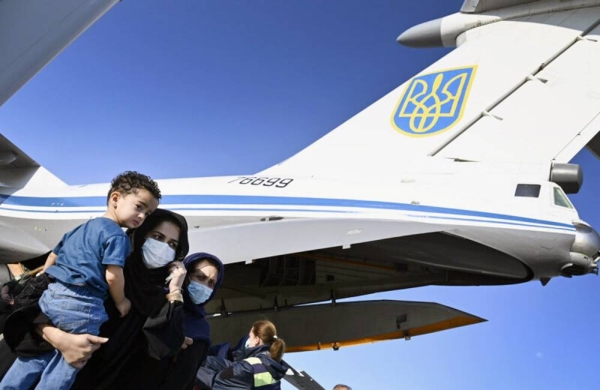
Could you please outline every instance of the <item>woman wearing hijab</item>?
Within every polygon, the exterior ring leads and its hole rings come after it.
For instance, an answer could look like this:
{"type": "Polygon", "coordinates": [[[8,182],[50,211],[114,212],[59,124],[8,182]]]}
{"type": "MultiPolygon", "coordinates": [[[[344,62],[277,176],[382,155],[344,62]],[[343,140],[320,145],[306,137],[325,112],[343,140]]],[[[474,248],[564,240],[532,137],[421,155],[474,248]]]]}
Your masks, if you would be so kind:
{"type": "Polygon", "coordinates": [[[111,299],[104,303],[110,319],[102,325],[99,336],[66,333],[53,326],[35,312],[22,315],[23,327],[32,329],[24,332],[24,337],[21,341],[15,340],[11,348],[26,352],[54,348],[58,349],[68,363],[78,368],[82,368],[72,388],[118,388],[127,376],[127,371],[141,357],[152,356],[158,359],[176,355],[184,343],[184,313],[182,287],[186,277],[186,270],[182,262],[188,251],[187,224],[183,216],[167,210],[157,209],[136,229],[130,229],[127,233],[131,240],[133,251],[126,261],[124,269],[125,279],[125,293],[132,303],[132,309],[129,314],[122,318],[111,299]],[[165,285],[166,278],[170,275],[170,281],[165,285]]]}
{"type": "Polygon", "coordinates": [[[126,296],[132,301],[132,311],[122,319],[112,301],[106,301],[106,308],[110,318],[101,329],[101,335],[107,338],[85,335],[70,335],[46,324],[43,332],[44,338],[62,353],[70,364],[83,366],[72,388],[119,389],[181,389],[192,388],[197,369],[204,360],[210,343],[210,328],[205,316],[204,306],[216,293],[224,277],[223,263],[213,255],[202,253],[192,255],[181,262],[188,250],[187,223],[182,216],[167,210],[158,209],[138,228],[127,232],[132,242],[133,253],[128,257],[124,268],[126,296]]]}
{"type": "Polygon", "coordinates": [[[110,339],[95,352],[80,372],[72,389],[114,389],[127,387],[136,371],[141,361],[149,357],[156,359],[163,359],[175,356],[184,343],[184,309],[182,289],[187,272],[182,261],[188,251],[187,223],[181,215],[167,210],[157,209],[140,227],[126,232],[131,239],[133,251],[126,261],[124,269],[125,279],[125,295],[132,301],[132,311],[122,319],[111,300],[105,304],[109,319],[102,327],[100,335],[110,339]]]}
{"type": "Polygon", "coordinates": [[[193,389],[196,372],[205,359],[210,345],[210,328],[204,307],[216,293],[224,278],[224,268],[222,262],[213,255],[205,253],[196,253],[187,257],[184,261],[187,272],[187,279],[183,287],[184,333],[187,339],[186,348],[182,348],[176,356],[158,360],[148,357],[139,361],[140,364],[136,366],[130,376],[126,387],[130,389],[193,389]]]}

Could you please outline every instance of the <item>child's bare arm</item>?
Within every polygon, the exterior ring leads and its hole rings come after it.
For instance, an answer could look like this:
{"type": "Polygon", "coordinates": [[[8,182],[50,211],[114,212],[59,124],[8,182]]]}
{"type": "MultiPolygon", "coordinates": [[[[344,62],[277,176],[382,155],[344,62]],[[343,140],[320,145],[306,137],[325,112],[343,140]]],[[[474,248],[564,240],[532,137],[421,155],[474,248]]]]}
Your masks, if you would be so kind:
{"type": "Polygon", "coordinates": [[[42,273],[46,271],[47,269],[48,268],[56,263],[57,256],[55,253],[51,252],[48,256],[45,263],[43,268],[42,273]]]}
{"type": "Polygon", "coordinates": [[[124,279],[123,270],[121,267],[114,265],[108,265],[106,269],[106,279],[109,286],[109,290],[111,297],[113,300],[122,317],[126,315],[129,311],[131,307],[131,303],[128,298],[125,297],[124,290],[125,281],[124,279]]]}

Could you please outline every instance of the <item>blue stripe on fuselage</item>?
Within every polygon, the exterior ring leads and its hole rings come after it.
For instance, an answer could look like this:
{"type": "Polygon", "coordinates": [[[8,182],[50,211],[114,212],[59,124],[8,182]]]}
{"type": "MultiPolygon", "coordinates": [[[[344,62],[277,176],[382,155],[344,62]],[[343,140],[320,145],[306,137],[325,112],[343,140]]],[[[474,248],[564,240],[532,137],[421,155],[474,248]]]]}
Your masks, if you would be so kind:
{"type": "MultiPolygon", "coordinates": [[[[573,225],[537,219],[501,214],[477,211],[400,203],[362,200],[319,198],[290,197],[251,196],[235,195],[164,195],[161,200],[161,207],[168,208],[172,205],[216,205],[222,207],[228,205],[255,205],[276,206],[304,206],[360,208],[397,210],[428,213],[447,214],[455,216],[475,217],[549,226],[574,230],[573,225]]],[[[85,197],[32,197],[0,195],[0,205],[8,205],[26,207],[46,207],[59,208],[53,211],[61,212],[60,207],[101,207],[106,205],[106,197],[95,196],[85,197]]],[[[27,211],[48,212],[45,210],[22,210],[27,211]]]]}

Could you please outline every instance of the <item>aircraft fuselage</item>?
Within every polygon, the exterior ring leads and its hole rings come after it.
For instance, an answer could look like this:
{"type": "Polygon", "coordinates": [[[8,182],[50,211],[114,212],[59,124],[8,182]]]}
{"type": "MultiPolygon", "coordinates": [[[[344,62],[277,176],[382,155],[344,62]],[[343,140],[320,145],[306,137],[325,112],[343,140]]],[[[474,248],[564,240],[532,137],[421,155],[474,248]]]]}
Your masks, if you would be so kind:
{"type": "MultiPolygon", "coordinates": [[[[434,232],[441,232],[473,241],[509,255],[522,264],[489,264],[482,267],[476,259],[418,260],[413,261],[470,272],[491,274],[524,280],[557,276],[565,266],[576,261],[589,272],[594,272],[599,243],[595,231],[583,222],[558,185],[551,182],[538,182],[485,175],[479,177],[454,175],[445,179],[442,175],[412,175],[381,181],[337,180],[295,177],[250,176],[237,176],[158,180],[163,196],[160,206],[179,212],[187,218],[190,228],[191,251],[213,252],[227,263],[246,261],[284,254],[302,252],[334,247],[348,248],[354,244],[434,232]]],[[[107,184],[70,186],[41,192],[31,189],[0,193],[0,227],[3,231],[0,240],[0,258],[2,262],[16,262],[38,256],[52,249],[64,233],[89,219],[102,215],[105,209],[107,184]]]]}

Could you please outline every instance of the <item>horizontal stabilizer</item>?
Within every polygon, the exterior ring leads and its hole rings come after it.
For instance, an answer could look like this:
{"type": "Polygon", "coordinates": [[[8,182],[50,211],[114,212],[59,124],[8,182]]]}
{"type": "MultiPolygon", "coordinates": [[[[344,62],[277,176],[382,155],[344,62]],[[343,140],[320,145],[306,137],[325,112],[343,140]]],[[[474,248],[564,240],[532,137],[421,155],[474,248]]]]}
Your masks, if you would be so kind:
{"type": "Polygon", "coordinates": [[[331,348],[336,350],[342,347],[402,338],[408,339],[411,337],[482,322],[484,319],[435,303],[382,300],[377,301],[347,302],[343,303],[300,306],[270,310],[234,313],[227,316],[222,315],[211,318],[211,337],[215,343],[229,341],[232,345],[247,332],[248,328],[254,321],[266,318],[276,325],[279,334],[286,342],[286,351],[290,352],[311,351],[331,348]]]}
{"type": "Polygon", "coordinates": [[[27,155],[0,133],[0,169],[4,170],[7,169],[34,168],[41,167],[38,163],[27,155]]]}

